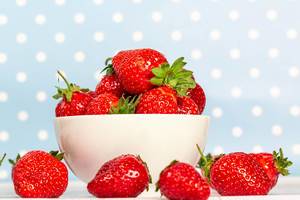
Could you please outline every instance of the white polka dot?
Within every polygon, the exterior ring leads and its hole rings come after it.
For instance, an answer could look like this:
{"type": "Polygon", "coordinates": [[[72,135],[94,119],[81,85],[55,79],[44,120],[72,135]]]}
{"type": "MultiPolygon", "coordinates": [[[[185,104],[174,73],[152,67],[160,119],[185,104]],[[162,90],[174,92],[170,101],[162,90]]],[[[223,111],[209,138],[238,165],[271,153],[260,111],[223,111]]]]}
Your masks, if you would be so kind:
{"type": "Polygon", "coordinates": [[[294,144],[292,147],[292,151],[294,155],[300,155],[300,144],[294,144]]]}
{"type": "Polygon", "coordinates": [[[35,23],[39,25],[41,25],[45,24],[46,20],[46,18],[43,14],[40,14],[36,15],[35,19],[35,23]]]}
{"type": "Polygon", "coordinates": [[[277,48],[270,48],[268,54],[268,56],[272,59],[277,58],[279,56],[280,52],[281,51],[277,48]]]}
{"type": "Polygon", "coordinates": [[[7,55],[4,53],[0,52],[0,64],[4,64],[7,60],[7,55]]]}
{"type": "Polygon", "coordinates": [[[252,148],[252,152],[255,153],[260,153],[264,151],[262,146],[258,145],[256,145],[252,148]]]}
{"type": "Polygon", "coordinates": [[[27,74],[24,72],[19,72],[16,74],[16,78],[17,82],[23,83],[27,81],[27,74]]]}
{"type": "Polygon", "coordinates": [[[16,5],[22,7],[27,5],[27,0],[16,0],[16,5]]]}
{"type": "Polygon", "coordinates": [[[273,125],[272,128],[272,134],[275,136],[279,136],[283,134],[283,128],[279,125],[273,125]]]}
{"type": "Polygon", "coordinates": [[[95,32],[94,35],[94,40],[97,42],[102,42],[104,39],[104,33],[99,31],[97,32],[95,32]]]}
{"type": "Polygon", "coordinates": [[[241,88],[237,87],[233,87],[231,90],[231,96],[235,98],[237,98],[241,97],[242,93],[242,92],[241,88]]]}
{"type": "Polygon", "coordinates": [[[229,15],[228,15],[230,20],[232,21],[236,21],[240,18],[240,14],[239,11],[235,10],[231,10],[229,13],[229,15]]]}
{"type": "Polygon", "coordinates": [[[23,44],[27,42],[27,35],[24,33],[18,33],[16,36],[16,42],[20,44],[23,44]]]}
{"type": "Polygon", "coordinates": [[[4,180],[8,178],[8,172],[6,170],[2,169],[0,171],[0,180],[4,180]]]}
{"type": "Polygon", "coordinates": [[[115,23],[121,23],[124,19],[123,14],[119,12],[115,12],[117,13],[114,13],[112,18],[115,23]]]}
{"type": "Polygon", "coordinates": [[[295,116],[293,117],[297,117],[300,116],[300,106],[296,105],[294,105],[290,107],[289,110],[290,115],[295,116]]]}
{"type": "Polygon", "coordinates": [[[7,92],[3,91],[0,91],[0,102],[6,102],[8,100],[8,96],[7,92]]]}
{"type": "Polygon", "coordinates": [[[219,107],[215,107],[214,109],[213,107],[212,113],[213,117],[218,118],[222,117],[223,113],[223,110],[219,107]]]}
{"type": "MultiPolygon", "coordinates": [[[[56,71],[55,75],[56,79],[61,80],[61,77],[60,76],[56,71]]],[[[67,77],[66,73],[62,70],[59,70],[62,75],[66,78],[67,78],[67,77]]]]}
{"type": "Polygon", "coordinates": [[[161,12],[159,11],[154,11],[152,14],[152,20],[155,22],[161,22],[161,21],[163,17],[161,12]]]}
{"type": "Polygon", "coordinates": [[[47,95],[45,91],[38,91],[36,94],[36,100],[39,102],[45,102],[47,98],[47,95]]]}
{"type": "Polygon", "coordinates": [[[9,140],[9,133],[6,131],[0,131],[0,140],[1,142],[5,142],[9,140]]]}
{"type": "Polygon", "coordinates": [[[75,14],[74,18],[74,22],[77,24],[83,24],[85,21],[85,15],[82,13],[78,13],[76,14],[75,14]]]}
{"type": "Polygon", "coordinates": [[[61,6],[65,5],[65,0],[55,0],[55,4],[59,6],[61,6]]]}
{"type": "Polygon", "coordinates": [[[132,37],[133,41],[138,42],[143,40],[143,32],[139,31],[136,31],[132,33],[132,37]]]}
{"type": "Polygon", "coordinates": [[[39,130],[37,136],[40,141],[46,141],[48,138],[48,132],[45,130],[39,130]]]}
{"type": "Polygon", "coordinates": [[[42,63],[46,61],[47,57],[46,53],[42,51],[38,52],[37,52],[35,57],[36,57],[37,62],[42,63]]]}
{"type": "Polygon", "coordinates": [[[182,38],[182,32],[178,30],[174,30],[176,31],[171,32],[171,39],[175,41],[180,41],[182,38]]]}
{"type": "Polygon", "coordinates": [[[65,34],[61,32],[59,32],[55,34],[54,38],[57,44],[58,42],[59,44],[64,43],[65,39],[65,34]]]}
{"type": "Polygon", "coordinates": [[[105,2],[102,0],[94,0],[94,4],[99,6],[100,5],[101,5],[105,2]]]}
{"type": "Polygon", "coordinates": [[[216,69],[212,69],[210,73],[211,77],[214,79],[220,79],[222,76],[222,71],[220,69],[214,68],[216,69]]]}
{"type": "Polygon", "coordinates": [[[299,67],[295,66],[292,66],[289,70],[288,72],[290,77],[291,76],[292,78],[296,78],[299,77],[300,73],[300,71],[299,67]]]}
{"type": "Polygon", "coordinates": [[[211,40],[217,41],[218,40],[221,38],[221,32],[218,30],[213,30],[210,32],[210,36],[211,40]]]}
{"type": "Polygon", "coordinates": [[[232,135],[237,138],[241,137],[243,133],[243,132],[242,128],[241,128],[237,126],[236,126],[232,128],[232,135]]]}
{"type": "Polygon", "coordinates": [[[201,59],[203,56],[202,52],[200,52],[202,51],[198,49],[194,49],[191,51],[191,55],[192,59],[197,60],[201,59]]]}
{"type": "Polygon", "coordinates": [[[215,155],[219,155],[224,153],[224,150],[222,146],[216,146],[213,151],[214,156],[215,155]]]}
{"type": "Polygon", "coordinates": [[[231,49],[229,53],[231,58],[231,59],[236,60],[240,58],[240,50],[237,48],[233,48],[235,49],[231,49]]]}
{"type": "Polygon", "coordinates": [[[7,24],[8,20],[8,17],[6,15],[2,15],[1,13],[0,18],[0,26],[3,25],[7,24]]]}
{"type": "Polygon", "coordinates": [[[25,153],[26,155],[28,151],[26,150],[20,150],[19,153],[21,157],[25,155],[25,153]]]}
{"type": "Polygon", "coordinates": [[[270,92],[271,97],[276,98],[278,98],[280,96],[281,92],[280,88],[276,86],[272,86],[274,87],[271,87],[269,92],[270,92]]]}
{"type": "Polygon", "coordinates": [[[260,77],[260,70],[257,68],[251,68],[249,71],[249,76],[252,78],[256,79],[260,77]]]}
{"type": "Polygon", "coordinates": [[[74,58],[76,62],[83,62],[85,60],[86,56],[84,52],[83,51],[79,51],[74,54],[74,58]]]}
{"type": "Polygon", "coordinates": [[[28,113],[25,111],[21,111],[19,112],[18,112],[17,116],[18,120],[23,121],[27,121],[29,117],[28,113]]]}
{"type": "Polygon", "coordinates": [[[250,40],[254,40],[258,39],[260,35],[259,31],[255,29],[252,29],[248,31],[248,37],[250,40]]]}
{"type": "Polygon", "coordinates": [[[266,14],[266,18],[271,21],[274,21],[278,19],[278,12],[276,10],[272,9],[271,9],[267,11],[266,14]]]}
{"type": "Polygon", "coordinates": [[[251,113],[252,111],[253,116],[258,117],[262,115],[263,114],[263,110],[261,106],[257,106],[257,105],[253,107],[251,113]]]}
{"type": "Polygon", "coordinates": [[[297,39],[298,35],[298,32],[294,29],[289,29],[286,34],[287,38],[292,40],[297,39]]]}
{"type": "Polygon", "coordinates": [[[196,22],[200,21],[201,17],[201,15],[199,11],[195,10],[190,13],[190,17],[191,21],[196,22]]]}
{"type": "Polygon", "coordinates": [[[143,2],[142,0],[133,0],[131,1],[135,4],[139,4],[143,2]]]}

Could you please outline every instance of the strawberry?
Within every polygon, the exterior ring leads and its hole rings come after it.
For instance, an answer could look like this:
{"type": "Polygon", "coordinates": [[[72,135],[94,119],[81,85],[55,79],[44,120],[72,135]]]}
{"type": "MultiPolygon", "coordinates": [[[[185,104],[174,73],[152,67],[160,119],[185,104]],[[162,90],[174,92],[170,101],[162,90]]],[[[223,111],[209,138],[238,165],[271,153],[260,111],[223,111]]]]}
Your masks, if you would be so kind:
{"type": "Polygon", "coordinates": [[[287,168],[291,166],[292,162],[287,159],[289,158],[284,157],[284,155],[282,150],[280,147],[279,152],[273,151],[273,154],[269,153],[260,153],[254,154],[256,153],[248,154],[254,159],[262,166],[268,176],[270,180],[270,184],[272,185],[272,189],[276,184],[278,179],[279,174],[281,174],[285,176],[289,175],[289,172],[287,168]]]}
{"type": "Polygon", "coordinates": [[[90,101],[90,103],[86,106],[86,110],[85,114],[88,115],[107,114],[108,114],[112,106],[116,106],[118,103],[119,98],[110,93],[105,93],[99,95],[90,101]]]}
{"type": "Polygon", "coordinates": [[[191,88],[188,92],[188,96],[192,99],[193,99],[196,104],[198,105],[199,113],[199,114],[203,114],[202,113],[204,110],[206,103],[206,97],[204,91],[200,85],[198,84],[196,84],[196,87],[192,89],[191,88]]]}
{"type": "Polygon", "coordinates": [[[112,58],[108,58],[105,62],[106,68],[105,66],[104,70],[101,72],[106,71],[106,74],[97,85],[95,90],[97,94],[110,93],[111,93],[118,97],[121,97],[123,93],[123,88],[120,83],[112,67],[112,64],[109,63],[111,59],[112,58]]]}
{"type": "Polygon", "coordinates": [[[209,157],[205,157],[198,146],[198,149],[201,155],[201,158],[199,162],[199,166],[204,172],[204,174],[209,181],[212,186],[220,195],[225,196],[252,195],[267,195],[271,188],[270,180],[264,170],[252,157],[245,153],[241,152],[236,152],[221,156],[213,162],[210,155],[209,157]]]}
{"type": "Polygon", "coordinates": [[[95,98],[97,95],[98,94],[94,91],[88,91],[87,94],[91,96],[93,98],[95,98]]]}
{"type": "Polygon", "coordinates": [[[12,165],[13,163],[12,174],[12,178],[16,194],[24,198],[56,198],[62,195],[65,191],[67,187],[68,183],[68,172],[65,164],[61,162],[63,155],[57,151],[53,151],[49,153],[42,151],[30,151],[21,158],[18,154],[16,161],[9,160],[12,165]]]}
{"type": "Polygon", "coordinates": [[[177,98],[178,106],[178,113],[181,114],[199,114],[199,110],[197,105],[194,101],[194,100],[188,97],[179,97],[177,98]]]}
{"type": "Polygon", "coordinates": [[[134,50],[127,50],[121,51],[114,56],[112,60],[112,64],[115,71],[119,80],[126,91],[131,94],[139,94],[144,92],[152,88],[153,86],[149,80],[154,76],[151,70],[156,67],[157,67],[163,63],[167,63],[166,58],[159,52],[155,50],[151,49],[136,49],[134,50]]]}
{"type": "Polygon", "coordinates": [[[170,88],[166,86],[162,86],[162,87],[155,88],[148,91],[143,94],[140,99],[138,105],[137,103],[136,113],[141,114],[151,114],[155,113],[160,114],[173,114],[177,113],[178,109],[176,96],[176,92],[170,88]]]}
{"type": "Polygon", "coordinates": [[[82,89],[78,86],[75,84],[71,83],[70,84],[59,70],[58,73],[62,79],[63,79],[67,86],[67,87],[68,88],[64,89],[57,87],[57,92],[58,93],[53,96],[54,99],[58,99],[62,98],[62,99],[57,105],[55,110],[56,116],[57,117],[68,116],[83,115],[85,112],[87,104],[91,101],[92,98],[90,94],[87,93],[89,89],[82,89]]]}
{"type": "Polygon", "coordinates": [[[6,156],[6,153],[4,153],[0,160],[0,166],[1,166],[6,156]]]}
{"type": "Polygon", "coordinates": [[[210,189],[208,184],[201,176],[194,167],[188,164],[176,161],[174,161],[162,171],[160,175],[159,180],[156,185],[157,185],[157,191],[160,190],[161,194],[172,200],[207,200],[210,195],[210,189]]]}
{"type": "Polygon", "coordinates": [[[101,167],[95,177],[87,186],[88,191],[93,195],[99,198],[108,198],[117,197],[121,198],[128,197],[136,197],[146,189],[151,181],[148,169],[146,165],[139,156],[129,155],[122,155],[107,162],[101,167]]]}

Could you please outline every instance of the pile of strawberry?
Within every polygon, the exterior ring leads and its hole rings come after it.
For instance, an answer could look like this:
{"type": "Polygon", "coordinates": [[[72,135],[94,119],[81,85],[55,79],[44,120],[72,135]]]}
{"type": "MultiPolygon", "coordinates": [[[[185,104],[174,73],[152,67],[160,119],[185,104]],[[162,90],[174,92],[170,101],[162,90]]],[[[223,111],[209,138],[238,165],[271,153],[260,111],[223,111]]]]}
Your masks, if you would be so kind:
{"type": "MultiPolygon", "coordinates": [[[[156,184],[156,191],[160,190],[161,194],[172,200],[207,200],[210,195],[210,188],[215,189],[221,196],[254,195],[267,195],[276,184],[280,173],[285,176],[289,174],[287,168],[293,164],[284,155],[281,148],[279,152],[250,154],[239,152],[232,153],[216,156],[204,155],[198,146],[197,147],[201,157],[198,166],[201,170],[201,173],[193,166],[184,162],[174,161],[164,169],[162,171],[156,184]]],[[[12,178],[16,194],[21,197],[34,198],[52,198],[61,196],[66,190],[68,183],[68,173],[67,168],[62,161],[63,155],[57,151],[53,151],[49,153],[39,150],[29,152],[22,157],[17,156],[16,160],[9,160],[13,165],[12,174],[12,178]]],[[[88,183],[87,188],[89,193],[99,198],[113,198],[136,197],[149,187],[149,183],[151,183],[151,177],[146,163],[138,156],[127,154],[117,157],[103,164],[93,179],[88,183]]],[[[0,161],[0,165],[5,157],[5,153],[0,161]]]]}
{"type": "Polygon", "coordinates": [[[58,72],[65,82],[68,87],[64,89],[57,86],[57,94],[52,97],[55,99],[63,98],[56,107],[56,117],[80,115],[115,114],[130,114],[134,113],[141,114],[201,114],[204,109],[206,101],[205,93],[199,84],[196,83],[193,76],[193,72],[184,68],[186,64],[183,57],[177,59],[170,65],[164,55],[157,51],[152,49],[136,49],[120,51],[112,58],[106,60],[104,70],[106,74],[97,85],[94,91],[80,88],[78,85],[68,82],[62,73],[58,72]]]}

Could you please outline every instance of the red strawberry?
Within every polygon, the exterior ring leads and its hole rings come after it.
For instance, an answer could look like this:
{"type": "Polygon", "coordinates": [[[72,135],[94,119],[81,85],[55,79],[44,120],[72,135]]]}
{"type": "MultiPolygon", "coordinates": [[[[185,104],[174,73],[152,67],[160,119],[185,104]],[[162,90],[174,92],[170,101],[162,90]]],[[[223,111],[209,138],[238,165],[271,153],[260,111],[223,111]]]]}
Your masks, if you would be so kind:
{"type": "Polygon", "coordinates": [[[132,155],[123,155],[107,162],[102,166],[98,172],[95,177],[87,186],[88,191],[93,195],[99,198],[117,197],[121,198],[128,197],[136,197],[146,189],[151,181],[148,169],[145,163],[140,159],[142,158],[132,155]]]}
{"type": "Polygon", "coordinates": [[[93,98],[95,98],[97,95],[98,94],[94,91],[88,91],[87,94],[88,94],[93,98]]]}
{"type": "Polygon", "coordinates": [[[173,114],[177,113],[178,109],[176,96],[176,92],[170,88],[166,86],[162,86],[164,87],[160,87],[152,89],[148,91],[141,96],[138,104],[136,109],[136,113],[141,114],[151,114],[155,113],[160,114],[173,114]]]}
{"type": "Polygon", "coordinates": [[[32,151],[21,157],[18,155],[16,161],[10,160],[13,165],[12,172],[12,178],[16,194],[24,198],[56,198],[62,195],[65,191],[67,187],[68,183],[68,172],[65,164],[60,161],[62,158],[64,156],[57,151],[48,153],[43,151],[32,151]]]}
{"type": "Polygon", "coordinates": [[[204,173],[210,182],[213,188],[221,195],[226,196],[249,195],[267,195],[271,188],[270,181],[264,170],[252,157],[245,153],[239,152],[227,154],[222,156],[218,159],[213,162],[203,155],[201,151],[201,158],[199,162],[199,166],[203,169],[204,173]]]}
{"type": "Polygon", "coordinates": [[[108,63],[111,61],[111,58],[108,58],[105,62],[106,67],[105,67],[103,71],[106,71],[106,74],[97,85],[95,90],[97,94],[110,93],[111,93],[117,96],[117,97],[121,97],[124,91],[123,92],[123,88],[120,83],[116,76],[112,67],[112,64],[108,63]]]}
{"type": "Polygon", "coordinates": [[[292,165],[292,162],[287,159],[289,158],[284,157],[282,149],[280,147],[279,152],[274,151],[273,154],[269,153],[265,153],[249,154],[254,159],[262,166],[268,176],[270,180],[270,184],[272,185],[272,189],[276,184],[278,179],[279,174],[281,174],[285,176],[289,175],[289,172],[287,168],[292,165]]]}
{"type": "Polygon", "coordinates": [[[172,200],[207,200],[210,195],[210,190],[209,186],[197,171],[194,167],[188,164],[176,161],[174,161],[161,172],[157,186],[157,190],[159,189],[161,192],[161,194],[172,200]]]}
{"type": "Polygon", "coordinates": [[[99,95],[90,101],[86,108],[86,113],[84,114],[91,115],[104,114],[108,114],[112,106],[116,106],[118,103],[119,98],[114,95],[110,93],[105,93],[99,95]]]}
{"type": "Polygon", "coordinates": [[[59,70],[58,73],[66,83],[67,87],[68,88],[64,89],[57,87],[57,94],[53,96],[54,99],[58,99],[62,98],[62,99],[57,105],[55,110],[56,114],[56,117],[82,115],[85,113],[87,104],[91,101],[92,97],[87,92],[89,91],[86,89],[82,89],[78,86],[72,83],[69,83],[66,79],[61,73],[59,70]]]}
{"type": "Polygon", "coordinates": [[[198,105],[199,113],[199,114],[203,114],[202,113],[204,110],[206,103],[206,97],[204,91],[200,85],[198,84],[195,85],[197,86],[193,89],[192,89],[188,92],[188,96],[192,99],[193,99],[196,104],[198,105]]]}
{"type": "Polygon", "coordinates": [[[194,101],[194,100],[188,97],[179,97],[177,98],[178,104],[178,109],[179,107],[178,112],[180,114],[199,114],[199,110],[197,105],[194,101]]]}
{"type": "Polygon", "coordinates": [[[151,70],[156,67],[163,63],[167,62],[166,58],[159,52],[155,50],[151,49],[136,49],[134,50],[127,50],[121,51],[114,56],[112,60],[113,67],[116,73],[119,80],[123,86],[126,91],[131,94],[139,94],[144,92],[152,88],[153,86],[149,80],[154,76],[151,70]]]}

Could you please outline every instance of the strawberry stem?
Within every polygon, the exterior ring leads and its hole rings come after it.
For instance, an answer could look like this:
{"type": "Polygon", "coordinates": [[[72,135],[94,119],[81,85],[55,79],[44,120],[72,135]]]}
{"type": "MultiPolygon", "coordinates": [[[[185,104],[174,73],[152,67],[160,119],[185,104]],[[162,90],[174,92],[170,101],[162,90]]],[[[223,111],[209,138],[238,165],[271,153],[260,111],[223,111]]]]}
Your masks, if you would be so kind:
{"type": "Polygon", "coordinates": [[[60,161],[63,160],[64,155],[65,154],[58,151],[50,151],[49,154],[50,154],[54,157],[60,161]]]}
{"type": "Polygon", "coordinates": [[[281,147],[279,150],[279,152],[273,151],[273,158],[277,169],[279,173],[283,175],[284,176],[286,176],[290,174],[288,169],[287,168],[291,166],[293,164],[290,160],[289,161],[287,157],[284,157],[283,151],[281,147]]]}
{"type": "Polygon", "coordinates": [[[122,96],[119,100],[117,105],[116,106],[112,106],[109,113],[112,114],[134,114],[135,112],[136,107],[139,102],[140,96],[132,96],[134,97],[128,96],[130,97],[125,98],[122,96]]]}
{"type": "Polygon", "coordinates": [[[16,166],[14,165],[19,161],[21,157],[20,154],[17,154],[16,158],[14,160],[12,159],[8,159],[8,161],[12,166],[16,166]]]}
{"type": "Polygon", "coordinates": [[[58,74],[64,81],[67,86],[68,89],[71,90],[70,84],[61,72],[61,71],[58,70],[57,72],[58,74]]]}
{"type": "Polygon", "coordinates": [[[0,160],[0,166],[1,166],[6,156],[6,153],[4,153],[4,154],[0,160]]]}

